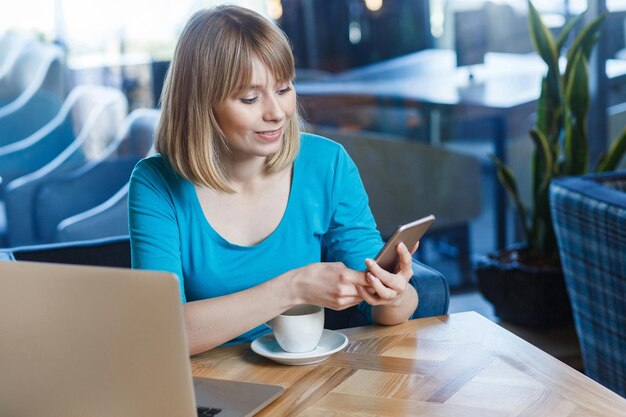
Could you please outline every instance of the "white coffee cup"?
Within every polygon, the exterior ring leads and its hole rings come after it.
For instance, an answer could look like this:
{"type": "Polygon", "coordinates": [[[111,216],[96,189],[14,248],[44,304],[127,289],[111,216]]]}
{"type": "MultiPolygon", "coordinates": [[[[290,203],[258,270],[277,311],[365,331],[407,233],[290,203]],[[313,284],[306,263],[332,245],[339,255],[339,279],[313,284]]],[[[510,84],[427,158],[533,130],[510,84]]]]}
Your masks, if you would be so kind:
{"type": "Polygon", "coordinates": [[[300,353],[312,351],[317,347],[323,331],[324,321],[324,312],[323,307],[308,304],[304,304],[293,307],[274,318],[266,324],[273,329],[274,336],[280,346],[284,351],[292,353],[300,353]]]}

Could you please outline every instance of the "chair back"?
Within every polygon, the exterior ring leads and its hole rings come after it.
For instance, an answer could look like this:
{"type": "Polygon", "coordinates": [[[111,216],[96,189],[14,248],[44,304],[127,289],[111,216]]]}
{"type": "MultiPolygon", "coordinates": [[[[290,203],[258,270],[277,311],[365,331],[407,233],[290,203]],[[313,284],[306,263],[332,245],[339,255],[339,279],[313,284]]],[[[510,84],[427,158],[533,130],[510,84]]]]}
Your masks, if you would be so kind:
{"type": "Polygon", "coordinates": [[[461,2],[446,2],[444,8],[445,18],[454,28],[454,45],[457,56],[457,66],[472,65],[484,62],[486,52],[517,53],[521,54],[534,52],[532,41],[528,27],[528,14],[527,7],[513,2],[486,1],[476,2],[461,2]]]}
{"type": "Polygon", "coordinates": [[[59,112],[47,124],[25,139],[0,147],[0,176],[5,187],[13,180],[37,171],[56,160],[48,169],[65,161],[73,155],[84,161],[98,157],[113,139],[126,113],[127,101],[119,90],[100,86],[82,85],[73,89],[65,100],[59,112]]]}
{"type": "Polygon", "coordinates": [[[550,198],[552,218],[558,243],[565,280],[572,307],[572,311],[581,348],[585,374],[610,389],[626,397],[626,170],[614,173],[555,179],[550,186],[550,198]]]}
{"type": "Polygon", "coordinates": [[[475,158],[442,148],[420,143],[367,132],[345,132],[338,130],[320,127],[314,127],[312,131],[332,139],[343,145],[357,166],[369,198],[370,207],[383,238],[388,238],[400,224],[415,220],[429,214],[434,214],[438,220],[432,225],[432,230],[444,229],[462,224],[479,215],[481,210],[480,187],[480,164],[475,158]]]}
{"type": "Polygon", "coordinates": [[[134,156],[142,158],[154,153],[155,132],[160,119],[161,112],[157,109],[140,108],[132,111],[126,120],[125,125],[121,132],[119,145],[115,149],[113,154],[117,157],[134,156]]]}
{"type": "Polygon", "coordinates": [[[56,45],[44,44],[32,41],[29,45],[22,48],[18,58],[6,76],[0,79],[0,146],[7,145],[28,137],[54,118],[61,108],[65,94],[65,68],[62,51],[56,45]]]}
{"type": "Polygon", "coordinates": [[[33,42],[20,50],[15,61],[5,76],[0,79],[0,116],[3,116],[21,106],[33,96],[40,88],[63,99],[65,92],[65,68],[63,51],[56,45],[37,42],[33,42]]]}
{"type": "Polygon", "coordinates": [[[20,53],[29,43],[34,42],[34,38],[31,36],[8,32],[0,37],[0,85],[3,84],[2,78],[10,71],[20,53]]]}
{"type": "Polygon", "coordinates": [[[61,242],[105,238],[111,236],[128,233],[129,229],[128,224],[128,192],[129,184],[128,182],[111,197],[104,202],[88,210],[65,219],[58,224],[56,232],[55,241],[61,242]]]}
{"type": "MultiPolygon", "coordinates": [[[[117,89],[95,86],[88,86],[85,94],[80,94],[69,112],[72,130],[77,133],[72,141],[50,161],[35,171],[21,177],[12,180],[5,188],[5,202],[7,222],[7,240],[10,245],[25,245],[39,243],[36,233],[34,214],[34,198],[38,187],[53,176],[73,170],[83,165],[89,161],[101,159],[104,152],[114,139],[121,125],[127,110],[127,102],[125,96],[117,89]]],[[[23,151],[25,158],[29,156],[33,148],[28,148],[23,151]]],[[[80,198],[80,196],[72,196],[68,198],[80,198]]]]}
{"type": "MultiPolygon", "coordinates": [[[[55,237],[58,225],[65,219],[89,210],[101,204],[117,193],[128,181],[131,173],[139,158],[131,156],[106,159],[90,165],[89,169],[80,168],[74,171],[54,176],[41,182],[34,195],[33,211],[36,242],[44,243],[58,241],[55,237]]],[[[110,229],[104,228],[98,237],[111,236],[118,233],[112,233],[110,229]]],[[[127,233],[127,226],[126,228],[122,234],[127,233]]]]}
{"type": "Polygon", "coordinates": [[[126,119],[115,140],[105,152],[106,158],[92,162],[72,172],[56,176],[42,184],[35,197],[34,213],[39,241],[44,242],[76,240],[90,239],[128,233],[125,199],[120,202],[112,203],[125,195],[128,181],[135,164],[142,158],[153,152],[154,133],[160,116],[160,111],[153,109],[135,109],[126,119]],[[71,224],[75,221],[81,225],[63,227],[57,236],[57,227],[65,218],[70,218],[63,224],[71,224]],[[99,221],[94,220],[91,227],[87,217],[104,210],[108,213],[98,214],[99,221]],[[124,205],[123,210],[114,211],[112,206],[124,205]],[[68,195],[81,197],[67,199],[68,195]],[[108,224],[101,224],[107,218],[108,224]]]}

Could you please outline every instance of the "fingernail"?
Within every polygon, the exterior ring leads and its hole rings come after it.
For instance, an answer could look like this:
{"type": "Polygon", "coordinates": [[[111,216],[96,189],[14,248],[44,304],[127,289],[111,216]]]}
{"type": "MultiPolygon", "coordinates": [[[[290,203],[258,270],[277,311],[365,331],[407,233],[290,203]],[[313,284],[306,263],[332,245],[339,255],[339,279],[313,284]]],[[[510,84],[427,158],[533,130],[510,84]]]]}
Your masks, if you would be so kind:
{"type": "Polygon", "coordinates": [[[373,260],[368,258],[365,261],[366,265],[368,266],[372,266],[373,264],[373,260]]]}
{"type": "Polygon", "coordinates": [[[371,281],[374,281],[374,277],[375,278],[372,274],[368,272],[367,274],[367,278],[371,281]]]}

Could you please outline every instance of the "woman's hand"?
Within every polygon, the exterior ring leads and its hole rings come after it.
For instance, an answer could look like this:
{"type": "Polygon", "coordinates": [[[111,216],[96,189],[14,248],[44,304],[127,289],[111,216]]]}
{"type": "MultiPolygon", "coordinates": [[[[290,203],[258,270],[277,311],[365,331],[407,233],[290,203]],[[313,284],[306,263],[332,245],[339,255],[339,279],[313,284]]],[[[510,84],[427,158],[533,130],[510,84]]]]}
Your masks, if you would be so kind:
{"type": "Polygon", "coordinates": [[[419,242],[409,251],[402,242],[396,247],[399,257],[399,264],[393,273],[387,271],[380,267],[374,260],[369,259],[365,261],[369,271],[365,274],[369,286],[356,286],[357,293],[369,304],[374,306],[373,313],[374,320],[381,324],[395,324],[407,320],[416,308],[418,300],[416,290],[408,283],[413,274],[412,265],[412,255],[419,247],[419,242]]]}
{"type": "Polygon", "coordinates": [[[354,271],[346,267],[343,263],[336,262],[334,263],[316,263],[294,270],[290,280],[290,289],[296,304],[314,304],[330,308],[334,310],[342,310],[357,304],[363,299],[356,288],[370,285],[366,279],[365,272],[354,271]]]}
{"type": "Polygon", "coordinates": [[[280,314],[294,305],[303,304],[313,304],[337,310],[343,310],[362,301],[356,289],[356,285],[368,285],[364,273],[351,270],[341,263],[317,263],[289,271],[277,277],[245,290],[226,295],[184,303],[183,309],[190,354],[200,353],[224,343],[280,314]]]}

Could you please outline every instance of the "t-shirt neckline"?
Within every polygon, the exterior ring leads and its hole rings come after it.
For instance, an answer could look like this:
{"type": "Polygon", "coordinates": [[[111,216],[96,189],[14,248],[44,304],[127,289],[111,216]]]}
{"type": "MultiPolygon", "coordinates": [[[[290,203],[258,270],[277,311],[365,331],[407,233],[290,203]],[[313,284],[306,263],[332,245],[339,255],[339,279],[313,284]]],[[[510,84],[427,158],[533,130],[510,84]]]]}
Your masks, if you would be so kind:
{"type": "Polygon", "coordinates": [[[296,198],[297,190],[300,188],[297,186],[300,176],[298,169],[299,165],[299,154],[295,159],[292,165],[292,170],[290,190],[288,200],[282,218],[277,226],[267,237],[257,244],[248,246],[240,245],[231,242],[226,239],[215,230],[206,217],[202,208],[196,191],[193,183],[185,179],[187,184],[187,188],[191,198],[193,207],[192,208],[201,219],[201,226],[210,237],[223,247],[239,250],[251,250],[264,247],[272,242],[285,226],[292,210],[293,202],[296,198]]]}

